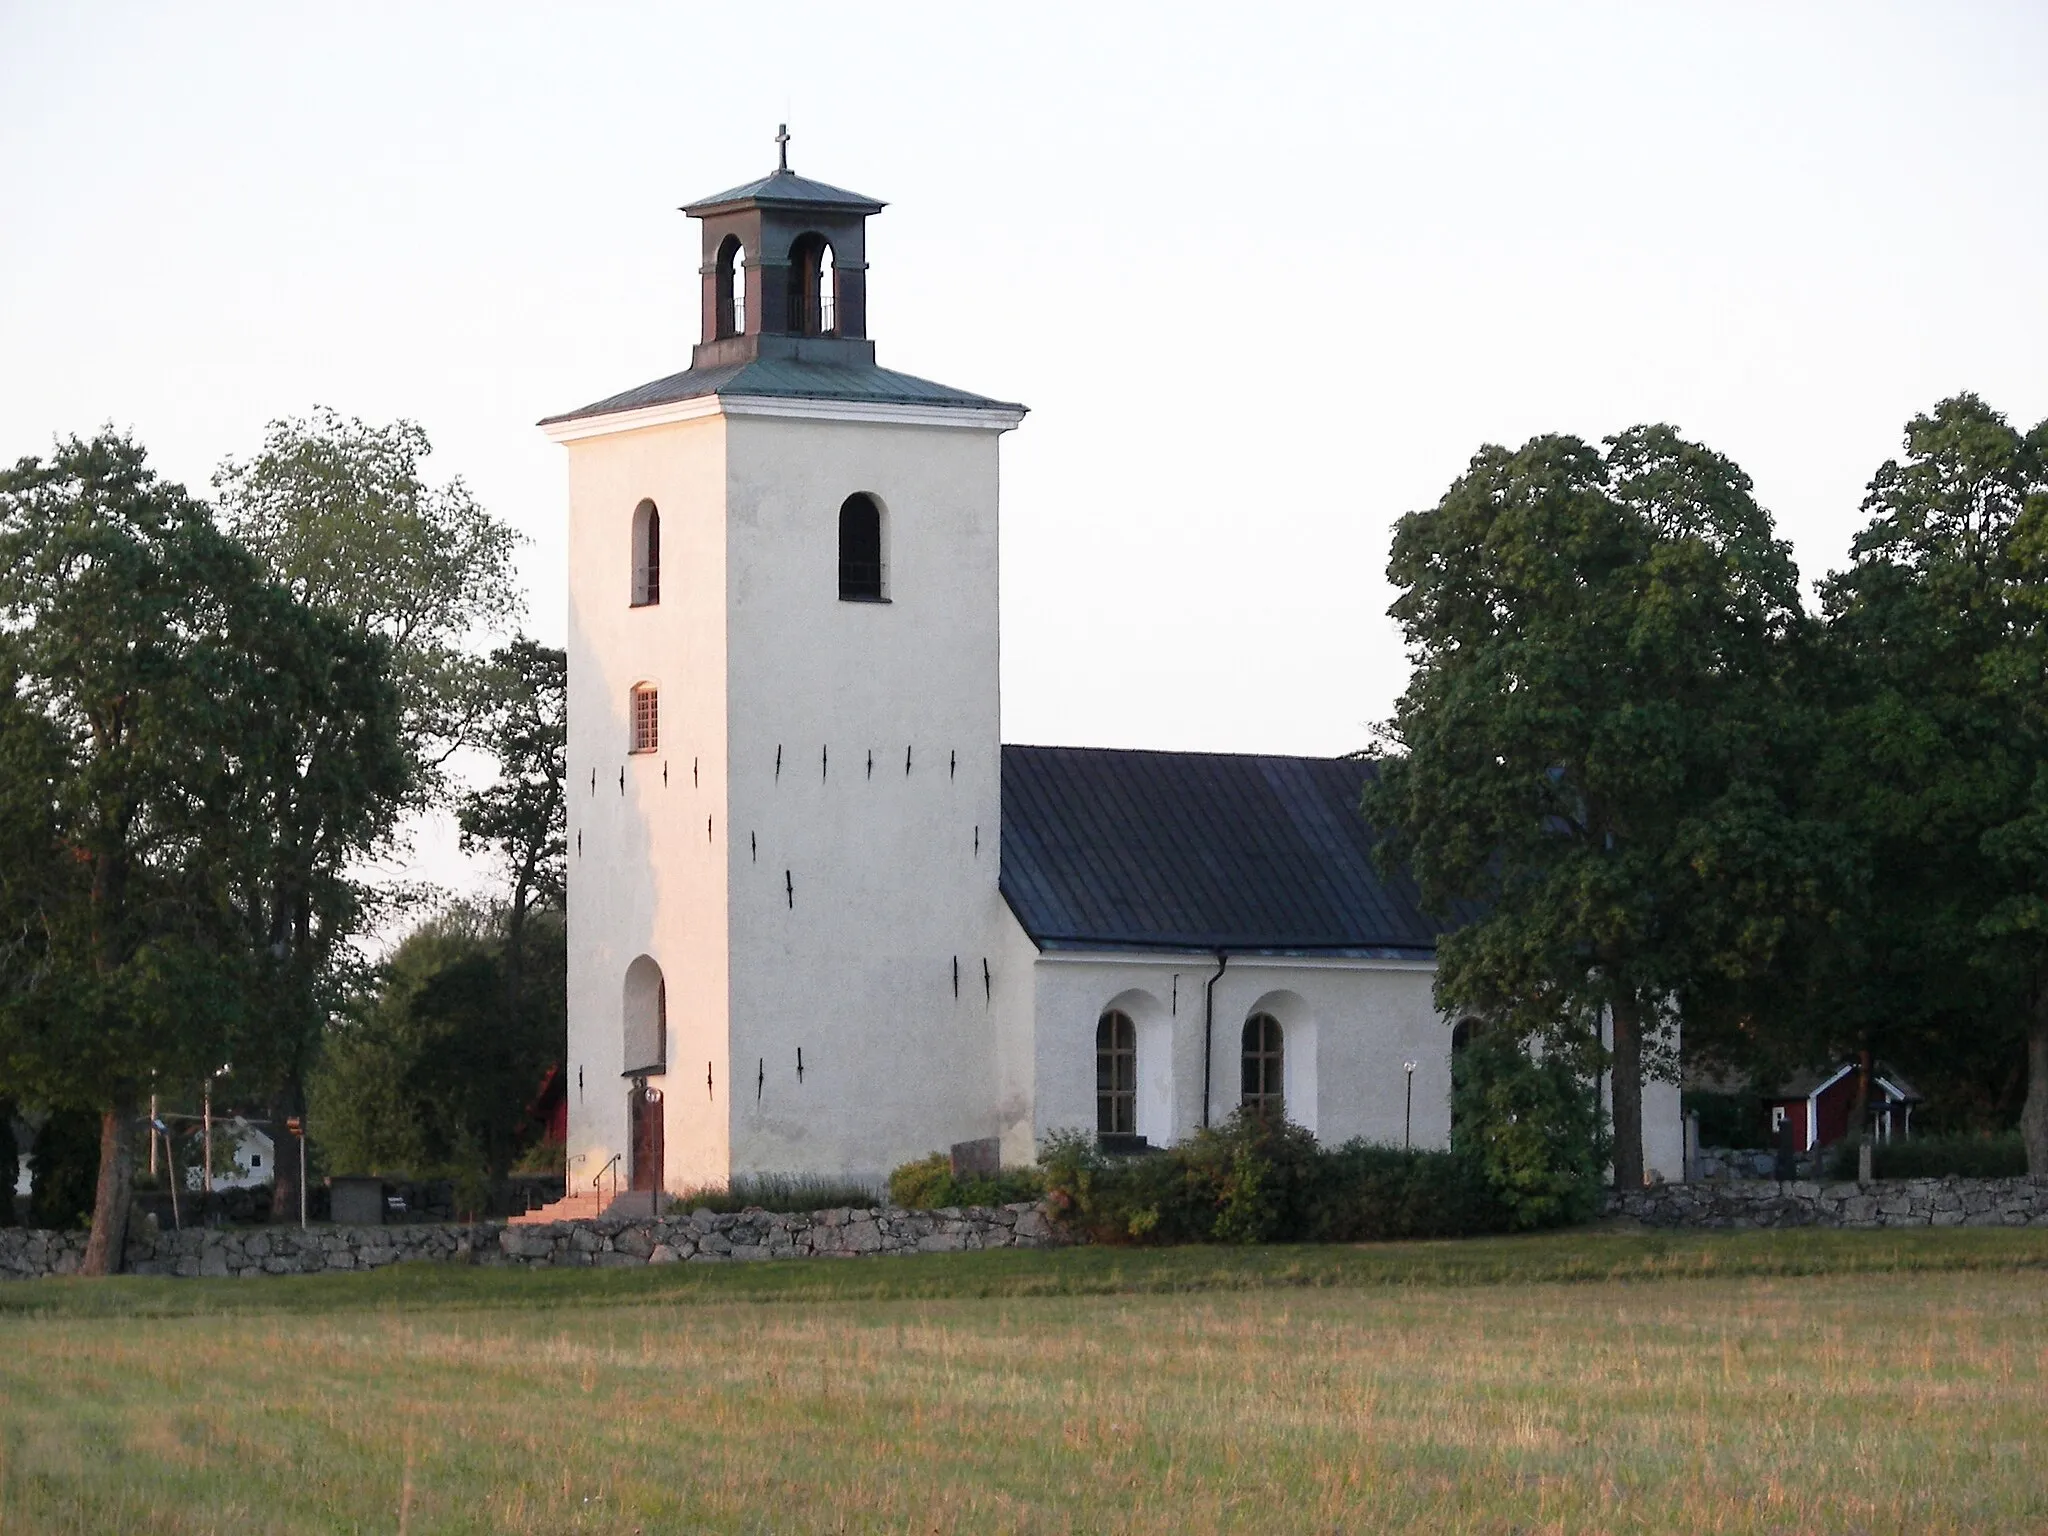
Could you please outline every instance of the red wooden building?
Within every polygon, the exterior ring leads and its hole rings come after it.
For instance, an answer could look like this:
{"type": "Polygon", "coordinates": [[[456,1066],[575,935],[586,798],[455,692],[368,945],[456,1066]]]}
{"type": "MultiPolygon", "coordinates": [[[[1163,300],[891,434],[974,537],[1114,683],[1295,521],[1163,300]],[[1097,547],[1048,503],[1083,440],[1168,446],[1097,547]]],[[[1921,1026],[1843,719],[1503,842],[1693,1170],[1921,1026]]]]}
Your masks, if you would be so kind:
{"type": "MultiPolygon", "coordinates": [[[[1826,1071],[1803,1074],[1783,1083],[1763,1100],[1770,1143],[1776,1146],[1782,1126],[1789,1122],[1793,1128],[1794,1150],[1803,1152],[1837,1143],[1850,1134],[1860,1066],[1852,1061],[1826,1071]]],[[[1883,1142],[1909,1135],[1912,1108],[1923,1099],[1904,1078],[1880,1061],[1872,1065],[1867,1110],[1872,1138],[1883,1142]]]]}

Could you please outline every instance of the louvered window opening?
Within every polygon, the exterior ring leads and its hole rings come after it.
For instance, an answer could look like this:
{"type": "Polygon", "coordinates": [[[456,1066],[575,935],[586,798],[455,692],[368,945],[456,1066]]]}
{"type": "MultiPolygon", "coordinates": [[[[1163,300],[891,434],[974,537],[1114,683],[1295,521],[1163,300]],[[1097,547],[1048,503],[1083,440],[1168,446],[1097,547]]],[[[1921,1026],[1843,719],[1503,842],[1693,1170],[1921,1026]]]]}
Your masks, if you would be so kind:
{"type": "Polygon", "coordinates": [[[839,513],[839,596],[842,601],[883,601],[886,596],[886,574],[884,566],[881,509],[872,497],[858,493],[845,499],[839,513]]]}

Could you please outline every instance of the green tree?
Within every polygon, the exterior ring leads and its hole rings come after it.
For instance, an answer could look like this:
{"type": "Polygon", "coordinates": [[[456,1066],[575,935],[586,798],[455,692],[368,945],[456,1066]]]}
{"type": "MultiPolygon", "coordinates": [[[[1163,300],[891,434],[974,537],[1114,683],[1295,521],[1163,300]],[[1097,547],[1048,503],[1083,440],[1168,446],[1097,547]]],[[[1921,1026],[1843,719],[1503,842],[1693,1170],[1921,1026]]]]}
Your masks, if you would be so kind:
{"type": "Polygon", "coordinates": [[[421,925],[400,944],[381,970],[377,992],[336,1022],[311,1087],[314,1122],[330,1164],[345,1170],[455,1177],[472,1207],[480,1207],[501,1185],[520,1149],[538,1130],[525,1117],[548,1067],[558,1060],[565,1029],[566,929],[558,913],[540,913],[529,921],[523,992],[507,1005],[504,914],[457,907],[421,925]]]}
{"type": "Polygon", "coordinates": [[[300,603],[281,587],[264,587],[250,601],[244,648],[247,718],[239,735],[247,744],[234,780],[233,817],[244,830],[226,856],[231,901],[250,966],[243,1031],[232,1052],[238,1079],[264,1095],[279,1150],[271,1211],[273,1221],[296,1220],[298,1159],[287,1154],[287,1120],[304,1114],[304,1081],[329,1019],[346,998],[349,982],[361,969],[348,942],[361,925],[364,904],[353,866],[388,838],[400,810],[410,771],[386,641],[300,603]]]}
{"type": "Polygon", "coordinates": [[[506,1013],[526,1005],[528,920],[536,909],[560,911],[566,888],[566,653],[522,638],[491,657],[498,684],[486,734],[499,768],[493,784],[464,796],[458,816],[464,852],[490,851],[503,861],[508,883],[504,922],[503,968],[506,1013]]]}
{"type": "Polygon", "coordinates": [[[1611,1022],[1615,1180],[1627,1188],[1642,1182],[1641,1085],[1662,1018],[1707,979],[1754,974],[1785,940],[1788,911],[1818,897],[1813,835],[1787,810],[1781,787],[1790,770],[1787,676],[1805,628],[1793,560],[1735,464],[1659,425],[1609,438],[1606,453],[1572,437],[1538,437],[1518,450],[1487,446],[1436,506],[1400,520],[1388,570],[1414,670],[1387,733],[1393,750],[1365,797],[1368,818],[1391,831],[1384,855],[1413,869],[1429,909],[1466,921],[1440,943],[1438,1000],[1574,1050],[1603,1010],[1611,1022]]]}
{"type": "Polygon", "coordinates": [[[94,1206],[102,1137],[100,1116],[90,1111],[66,1109],[48,1114],[36,1134],[30,1158],[31,1178],[29,1225],[48,1230],[71,1230],[89,1224],[94,1206]]]}
{"type": "Polygon", "coordinates": [[[1453,1061],[1453,1149],[1474,1161],[1487,1185],[1518,1227],[1528,1228],[1587,1220],[1599,1212],[1601,1180],[1612,1149],[1599,1104],[1592,1063],[1557,1050],[1534,1054],[1508,1030],[1480,1030],[1453,1061]]]}
{"type": "MultiPolygon", "coordinates": [[[[303,1111],[310,1057],[341,996],[361,981],[337,936],[352,926],[371,894],[355,875],[364,854],[391,834],[397,810],[443,804],[451,792],[445,764],[464,745],[491,745],[491,726],[503,724],[504,663],[473,650],[475,634],[510,621],[520,609],[511,558],[518,535],[483,509],[459,479],[433,486],[421,470],[431,445],[413,422],[378,427],[322,409],[307,418],[273,421],[257,456],[224,465],[214,480],[230,524],[301,606],[340,626],[350,643],[336,648],[331,697],[349,704],[346,735],[335,732],[336,717],[319,717],[328,733],[279,741],[275,760],[294,769],[274,779],[276,844],[265,851],[275,879],[245,882],[244,910],[273,960],[265,980],[271,1118],[278,1123],[303,1111]],[[395,686],[395,722],[370,695],[372,650],[388,655],[395,686]]],[[[295,1167],[282,1170],[272,1218],[290,1219],[295,1167]]]]}
{"type": "Polygon", "coordinates": [[[2048,1173],[2048,557],[2048,422],[2023,435],[1973,394],[1951,398],[1907,424],[1904,455],[1883,465],[1871,480],[1851,565],[1823,584],[1837,745],[1825,771],[1842,817],[1867,849],[1867,874],[1820,983],[1840,1026],[1838,1048],[1897,1054],[1924,1068],[1987,1119],[2004,1122],[2024,1094],[2020,1118],[2033,1172],[2048,1173]]]}
{"type": "Polygon", "coordinates": [[[459,477],[436,487],[421,470],[432,449],[421,427],[406,420],[380,427],[321,408],[305,418],[272,421],[258,455],[224,464],[213,481],[228,525],[299,602],[389,643],[403,715],[403,738],[412,760],[411,788],[419,805],[440,803],[448,789],[443,769],[453,752],[479,741],[478,728],[493,708],[494,669],[471,645],[475,636],[515,621],[521,605],[512,558],[520,536],[481,507],[459,477]]]}
{"type": "Polygon", "coordinates": [[[204,506],[148,469],[140,446],[108,432],[90,442],[66,441],[49,460],[26,459],[0,475],[0,627],[17,705],[37,719],[19,732],[32,761],[4,798],[29,814],[37,862],[18,882],[35,915],[34,943],[5,957],[10,973],[0,987],[0,1038],[16,1092],[48,1105],[95,1109],[101,1120],[101,1154],[86,1272],[107,1273],[120,1265],[140,1108],[155,1079],[189,1080],[218,1065],[237,1034],[243,964],[225,907],[222,856],[236,841],[231,780],[241,755],[239,688],[246,680],[234,633],[255,573],[249,558],[215,528],[204,506]]]}
{"type": "Polygon", "coordinates": [[[208,508],[148,469],[140,446],[106,433],[0,475],[0,706],[8,727],[0,751],[0,850],[12,854],[0,892],[0,1065],[16,1092],[41,1104],[97,1110],[104,1129],[87,1269],[104,1274],[120,1264],[140,1107],[153,1091],[178,1092],[236,1061],[272,1081],[299,1071],[322,1018],[320,979],[356,917],[345,865],[388,827],[406,778],[386,644],[298,601],[214,524],[208,508]]]}

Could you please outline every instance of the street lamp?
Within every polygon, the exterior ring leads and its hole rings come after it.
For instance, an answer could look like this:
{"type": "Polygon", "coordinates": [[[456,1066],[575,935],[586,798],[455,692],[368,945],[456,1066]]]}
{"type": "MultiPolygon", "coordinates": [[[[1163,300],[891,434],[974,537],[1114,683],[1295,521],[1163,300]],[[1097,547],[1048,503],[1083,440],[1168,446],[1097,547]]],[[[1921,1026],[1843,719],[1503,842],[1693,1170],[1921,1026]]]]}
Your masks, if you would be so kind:
{"type": "Polygon", "coordinates": [[[1412,1060],[1404,1063],[1405,1082],[1404,1133],[1404,1152],[1411,1149],[1412,1137],[1412,1116],[1413,1078],[1418,1064],[1412,1060]]]}
{"type": "Polygon", "coordinates": [[[298,1140],[300,1217],[302,1232],[307,1228],[306,1142],[304,1120],[300,1117],[290,1117],[285,1122],[285,1128],[298,1140]]]}
{"type": "Polygon", "coordinates": [[[212,1089],[215,1080],[231,1072],[233,1063],[226,1063],[204,1080],[202,1117],[203,1159],[202,1189],[205,1201],[207,1220],[211,1223],[214,1190],[212,1157],[213,1143],[212,1089]]]}

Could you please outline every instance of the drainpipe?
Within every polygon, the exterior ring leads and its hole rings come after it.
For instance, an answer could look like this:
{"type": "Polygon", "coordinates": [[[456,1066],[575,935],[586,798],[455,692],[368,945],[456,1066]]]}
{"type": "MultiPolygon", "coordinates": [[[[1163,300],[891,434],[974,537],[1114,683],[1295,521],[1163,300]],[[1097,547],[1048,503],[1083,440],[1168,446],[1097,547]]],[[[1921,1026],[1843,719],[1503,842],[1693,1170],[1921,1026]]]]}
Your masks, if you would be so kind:
{"type": "Polygon", "coordinates": [[[1213,1047],[1213,989],[1227,967],[1228,951],[1219,948],[1215,953],[1217,968],[1205,985],[1205,1030],[1203,1092],[1201,1124],[1204,1129],[1211,1125],[1211,1102],[1213,1047]]]}

